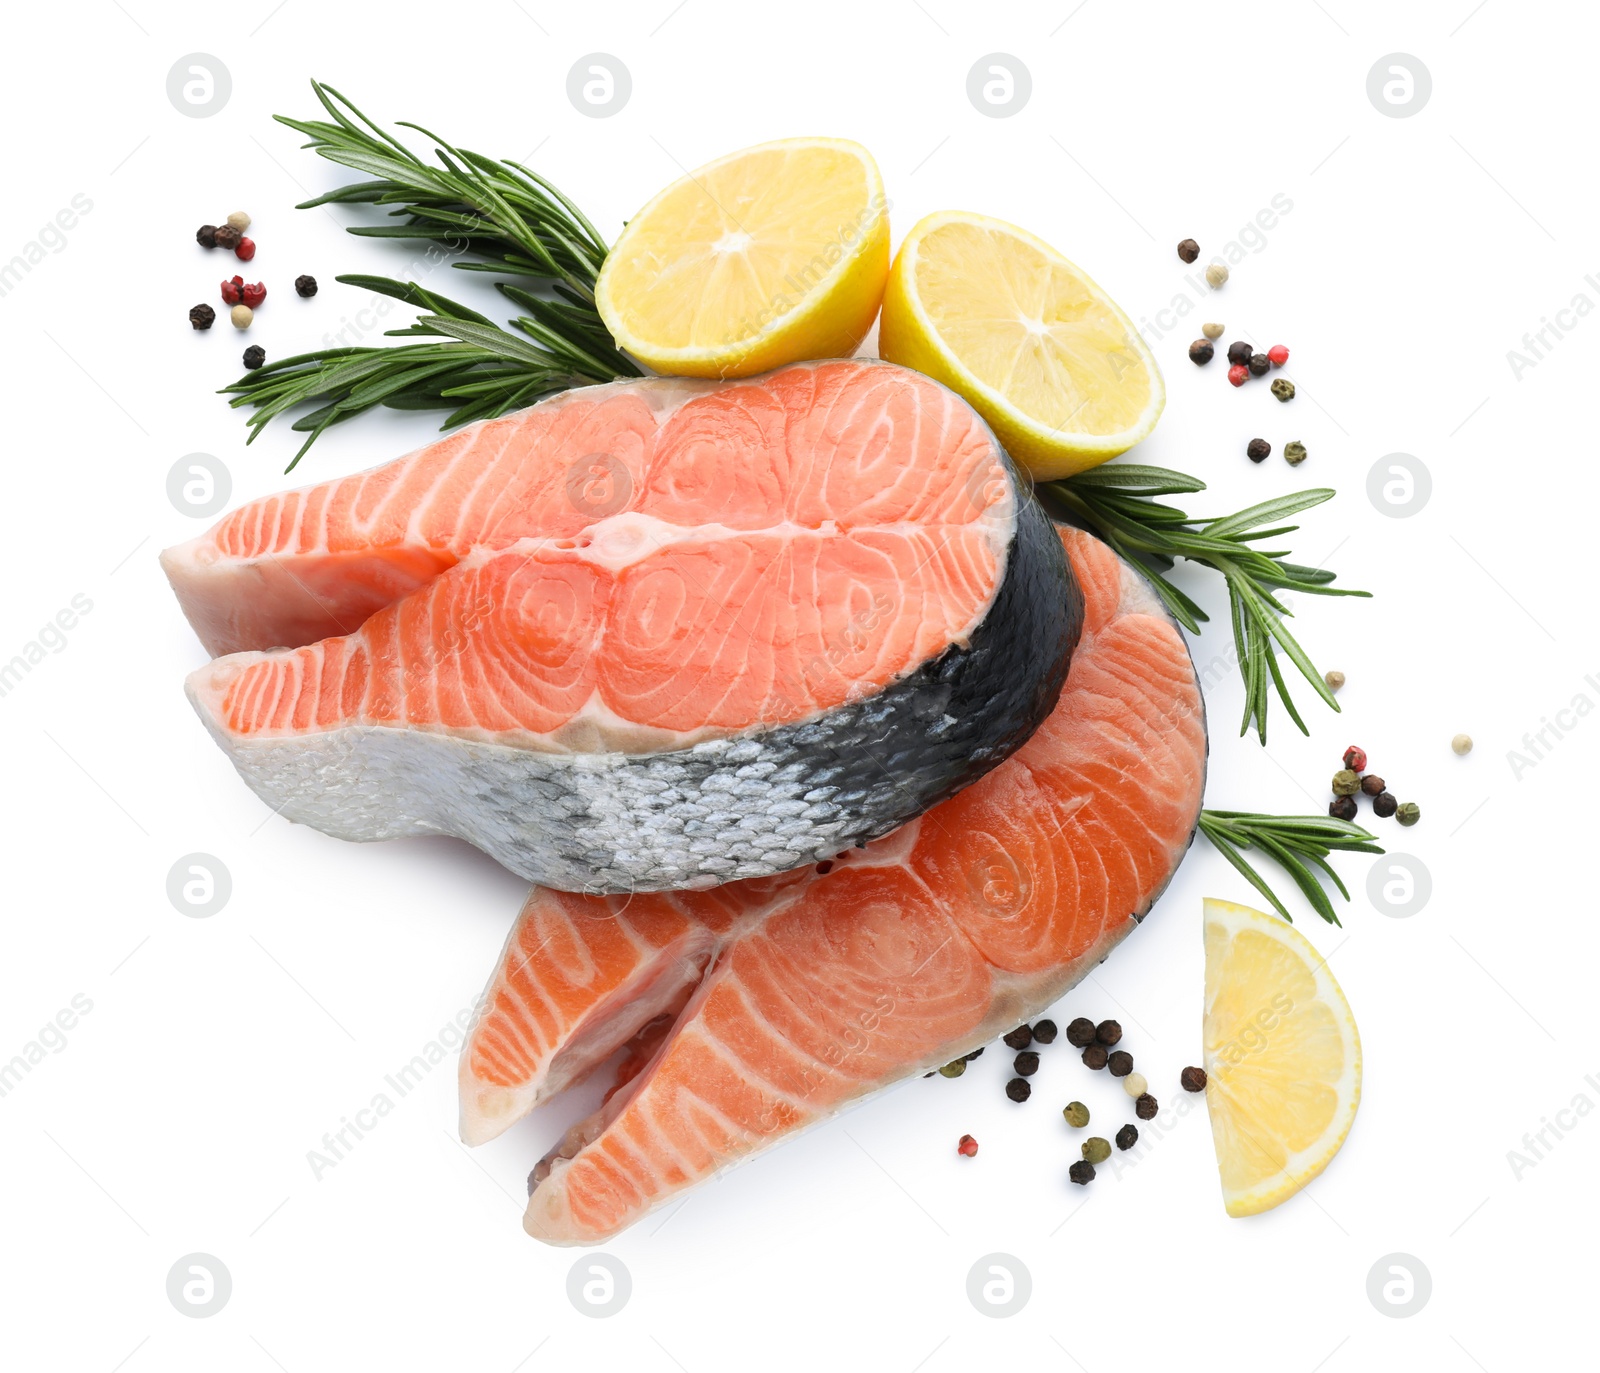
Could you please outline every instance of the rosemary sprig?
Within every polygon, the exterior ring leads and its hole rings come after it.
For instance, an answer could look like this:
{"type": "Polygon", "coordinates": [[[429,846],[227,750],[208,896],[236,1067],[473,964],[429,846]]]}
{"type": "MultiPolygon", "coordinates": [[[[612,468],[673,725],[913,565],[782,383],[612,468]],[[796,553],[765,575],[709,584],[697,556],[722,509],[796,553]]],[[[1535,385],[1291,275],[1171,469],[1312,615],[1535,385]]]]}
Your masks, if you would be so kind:
{"type": "Polygon", "coordinates": [[[1326,874],[1346,901],[1350,899],[1348,890],[1326,859],[1332,851],[1380,854],[1385,851],[1375,843],[1375,837],[1355,824],[1330,817],[1310,816],[1281,816],[1205,809],[1200,812],[1199,827],[1211,843],[1286,920],[1293,921],[1286,907],[1252,865],[1243,856],[1241,850],[1254,847],[1271,857],[1286,871],[1314,909],[1326,922],[1341,924],[1318,874],[1326,874]]]}
{"type": "Polygon", "coordinates": [[[437,241],[480,260],[455,262],[454,267],[518,279],[494,284],[522,313],[509,321],[522,338],[466,306],[412,282],[362,275],[342,275],[336,280],[403,301],[424,312],[407,328],[386,331],[389,337],[428,337],[442,342],[332,348],[286,358],[247,374],[223,389],[233,407],[251,406],[249,443],[275,418],[302,405],[314,406],[291,426],[308,437],[287,467],[291,471],[325,429],[379,405],[400,409],[449,411],[441,429],[499,415],[571,386],[642,374],[616,346],[594,306],[593,289],[608,246],[578,208],[548,182],[514,161],[496,161],[452,145],[411,123],[434,142],[438,167],[424,161],[372,122],[338,91],[313,80],[312,87],[332,122],[276,118],[312,138],[308,146],[327,159],[378,176],[306,201],[299,208],[349,202],[391,205],[400,224],[350,227],[352,235],[437,241]]]}
{"type": "Polygon", "coordinates": [[[1331,586],[1336,573],[1285,561],[1287,553],[1261,550],[1254,543],[1292,533],[1298,526],[1278,523],[1331,498],[1336,492],[1325,487],[1275,498],[1223,518],[1197,519],[1155,497],[1204,491],[1206,483],[1176,471],[1147,465],[1111,463],[1047,485],[1042,489],[1124,556],[1147,569],[1156,590],[1175,617],[1193,633],[1210,617],[1165,576],[1180,558],[1210,566],[1224,575],[1229,595],[1230,619],[1246,691],[1241,736],[1254,724],[1263,745],[1266,739],[1269,681],[1301,733],[1309,733],[1290,695],[1276,656],[1281,650],[1331,709],[1340,709],[1322,677],[1283,621],[1293,613],[1275,594],[1281,590],[1333,596],[1369,596],[1368,592],[1331,586]]]}

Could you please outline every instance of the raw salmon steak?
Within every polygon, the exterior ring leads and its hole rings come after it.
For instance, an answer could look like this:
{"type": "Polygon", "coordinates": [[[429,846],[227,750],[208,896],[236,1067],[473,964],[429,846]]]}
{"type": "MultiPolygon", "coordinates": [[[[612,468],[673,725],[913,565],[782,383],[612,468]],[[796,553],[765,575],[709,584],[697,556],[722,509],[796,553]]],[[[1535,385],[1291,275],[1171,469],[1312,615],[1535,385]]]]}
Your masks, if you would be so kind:
{"type": "Polygon", "coordinates": [[[214,659],[186,684],[195,708],[249,785],[280,814],[351,841],[431,834],[460,835],[525,877],[556,888],[602,893],[701,887],[793,869],[886,833],[982,776],[1021,745],[1056,703],[1081,618],[1081,600],[1050,523],[976,412],[950,391],[912,371],[864,358],[799,365],[736,384],[653,378],[582,389],[464,430],[368,473],[251,502],[162,560],[185,613],[214,659]]]}
{"type": "Polygon", "coordinates": [[[1185,642],[1144,579],[1088,533],[1061,531],[1087,602],[1083,631],[1059,705],[1027,744],[982,780],[888,836],[795,873],[696,891],[602,898],[533,889],[486,990],[460,1061],[462,1138],[475,1145],[623,1051],[618,1079],[600,1112],[576,1126],[532,1174],[524,1226],[530,1234],[557,1245],[598,1243],[697,1183],[887,1085],[950,1061],[1034,1016],[1072,987],[1142,920],[1186,853],[1199,815],[1208,753],[1202,695],[1185,642]]]}

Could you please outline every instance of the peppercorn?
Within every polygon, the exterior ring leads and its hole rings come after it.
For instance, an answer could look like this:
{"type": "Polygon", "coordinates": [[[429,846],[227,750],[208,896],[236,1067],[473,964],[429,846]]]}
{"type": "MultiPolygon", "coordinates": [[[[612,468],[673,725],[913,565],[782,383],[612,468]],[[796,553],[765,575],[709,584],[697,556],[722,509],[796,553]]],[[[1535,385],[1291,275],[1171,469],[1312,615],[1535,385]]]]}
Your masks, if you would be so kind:
{"type": "Polygon", "coordinates": [[[1396,798],[1387,791],[1383,791],[1373,798],[1372,807],[1373,813],[1380,818],[1386,818],[1395,815],[1398,804],[1396,798]]]}
{"type": "Polygon", "coordinates": [[[1399,805],[1396,812],[1396,818],[1399,824],[1404,827],[1414,826],[1420,820],[1420,806],[1414,802],[1406,802],[1399,805]]]}
{"type": "Polygon", "coordinates": [[[1344,767],[1359,772],[1364,771],[1367,766],[1368,758],[1364,750],[1358,746],[1351,745],[1345,752],[1343,756],[1344,767]]]}
{"type": "Polygon", "coordinates": [[[215,246],[231,251],[236,248],[242,235],[238,229],[229,224],[225,224],[220,226],[216,226],[213,234],[215,246]]]}
{"type": "Polygon", "coordinates": [[[1120,1041],[1123,1033],[1122,1028],[1118,1022],[1112,1019],[1101,1021],[1096,1027],[1095,1038],[1098,1043],[1109,1047],[1117,1045],[1120,1041]]]}
{"type": "Polygon", "coordinates": [[[1265,354],[1256,353],[1251,356],[1246,364],[1252,376],[1263,376],[1270,370],[1271,363],[1265,354]]]}
{"type": "Polygon", "coordinates": [[[1074,1101],[1063,1108],[1063,1115],[1070,1127],[1077,1129],[1084,1128],[1089,1123],[1090,1113],[1088,1109],[1082,1102],[1074,1101]]]}
{"type": "Polygon", "coordinates": [[[1258,437],[1250,440],[1247,446],[1247,456],[1252,462],[1259,463],[1263,461],[1270,455],[1272,448],[1270,442],[1258,437]]]}
{"type": "Polygon", "coordinates": [[[1297,466],[1304,462],[1309,452],[1301,441],[1291,441],[1285,446],[1284,455],[1286,462],[1292,466],[1297,466]]]}
{"type": "Polygon", "coordinates": [[[1236,387],[1242,386],[1249,377],[1248,369],[1243,365],[1235,365],[1230,367],[1227,376],[1230,383],[1236,387]]]}
{"type": "Polygon", "coordinates": [[[1118,1050],[1108,1054],[1108,1070],[1112,1076],[1120,1078],[1127,1077],[1133,1070],[1133,1056],[1126,1051],[1118,1050]]]}
{"type": "Polygon", "coordinates": [[[1102,1137],[1096,1136],[1085,1140],[1081,1147],[1082,1156],[1085,1161],[1092,1165],[1101,1163],[1110,1157],[1111,1149],[1110,1143],[1102,1137]]]}
{"type": "Polygon", "coordinates": [[[1252,355],[1252,349],[1249,343],[1241,340],[1237,340],[1229,345],[1227,352],[1227,359],[1231,365],[1247,365],[1252,355]]]}
{"type": "Polygon", "coordinates": [[[1347,821],[1353,821],[1357,814],[1357,805],[1353,796],[1341,796],[1332,801],[1328,808],[1328,812],[1331,817],[1347,821]]]}
{"type": "Polygon", "coordinates": [[[957,1078],[965,1072],[967,1063],[966,1058],[959,1058],[944,1065],[937,1070],[941,1076],[948,1078],[957,1078]]]}
{"type": "Polygon", "coordinates": [[[253,309],[259,306],[265,299],[267,292],[264,284],[260,283],[244,284],[241,289],[241,301],[253,309]]]}
{"type": "Polygon", "coordinates": [[[1073,1183],[1080,1185],[1086,1185],[1095,1178],[1095,1168],[1086,1161],[1080,1161],[1072,1164],[1069,1169],[1069,1177],[1073,1183]]]}
{"type": "Polygon", "coordinates": [[[984,1052],[984,1047],[980,1047],[963,1056],[965,1060],[970,1062],[981,1056],[984,1052]]]}
{"type": "Polygon", "coordinates": [[[1295,397],[1295,385],[1286,378],[1276,378],[1271,384],[1272,394],[1281,402],[1286,403],[1295,397]]]}
{"type": "Polygon", "coordinates": [[[1024,1024],[1007,1033],[1003,1038],[1003,1042],[1009,1047],[1015,1050],[1021,1050],[1027,1048],[1032,1041],[1032,1033],[1030,1027],[1024,1024]]]}
{"type": "Polygon", "coordinates": [[[1148,1090],[1148,1082],[1143,1074],[1136,1072],[1130,1072],[1123,1080],[1123,1086],[1126,1093],[1136,1099],[1148,1090]]]}
{"type": "Polygon", "coordinates": [[[1008,1081],[1005,1089],[1007,1097],[1014,1102],[1019,1103],[1026,1102],[1031,1094],[1031,1086],[1024,1078],[1016,1077],[1008,1081]]]}
{"type": "Polygon", "coordinates": [[[316,280],[313,276],[304,274],[296,277],[294,285],[297,294],[304,298],[309,298],[317,295],[318,287],[316,280]]]}
{"type": "Polygon", "coordinates": [[[1032,1035],[1035,1042],[1046,1045],[1053,1043],[1057,1037],[1058,1031],[1055,1021],[1048,1019],[1042,1019],[1032,1027],[1032,1035]]]}
{"type": "Polygon", "coordinates": [[[1081,1057],[1083,1064],[1092,1070],[1097,1071],[1106,1067],[1108,1059],[1108,1052],[1103,1045],[1092,1044],[1084,1048],[1081,1057]]]}
{"type": "Polygon", "coordinates": [[[1288,359],[1289,351],[1286,346],[1279,344],[1271,347],[1267,350],[1267,356],[1274,367],[1282,367],[1288,359]]]}
{"type": "Polygon", "coordinates": [[[1335,773],[1332,780],[1332,790],[1335,795],[1345,797],[1353,796],[1360,788],[1360,776],[1348,767],[1335,773]]]}
{"type": "Polygon", "coordinates": [[[1157,1100],[1147,1092],[1139,1097],[1135,1103],[1136,1116],[1141,1120],[1147,1121],[1154,1118],[1158,1114],[1159,1108],[1157,1100]]]}
{"type": "Polygon", "coordinates": [[[1193,341],[1189,347],[1188,353],[1190,360],[1198,366],[1203,366],[1209,363],[1214,355],[1214,349],[1211,341],[1203,338],[1193,341]]]}
{"type": "Polygon", "coordinates": [[[1213,289],[1220,289],[1229,279],[1229,270],[1223,263],[1212,263],[1205,269],[1205,277],[1208,285],[1213,289]]]}
{"type": "Polygon", "coordinates": [[[1197,1093],[1205,1090],[1207,1083],[1207,1073],[1203,1068],[1196,1066],[1191,1066],[1183,1069],[1180,1075],[1180,1084],[1185,1091],[1192,1093],[1197,1093]]]}
{"type": "Polygon", "coordinates": [[[230,313],[230,319],[235,328],[242,329],[248,328],[253,319],[253,312],[251,308],[242,304],[234,305],[230,313]]]}
{"type": "Polygon", "coordinates": [[[1451,745],[1454,752],[1459,756],[1464,756],[1472,751],[1473,741],[1471,737],[1464,733],[1459,733],[1453,737],[1451,745]]]}
{"type": "Polygon", "coordinates": [[[1017,1054],[1014,1060],[1014,1069],[1021,1076],[1030,1077],[1036,1073],[1040,1062],[1038,1052],[1027,1050],[1017,1054]]]}
{"type": "Polygon", "coordinates": [[[209,304],[201,303],[191,308],[188,319],[195,330],[208,330],[215,321],[215,311],[209,304]]]}
{"type": "Polygon", "coordinates": [[[1193,238],[1186,238],[1177,244],[1177,253],[1181,260],[1186,264],[1195,262],[1199,255],[1200,249],[1198,244],[1193,238]]]}
{"type": "Polygon", "coordinates": [[[1202,333],[1209,340],[1214,341],[1219,338],[1224,331],[1225,326],[1221,323],[1207,323],[1202,326],[1202,333]]]}
{"type": "Polygon", "coordinates": [[[250,216],[241,210],[229,214],[226,218],[226,223],[233,228],[241,233],[249,227],[252,221],[250,216]]]}
{"type": "Polygon", "coordinates": [[[216,248],[216,226],[204,223],[196,232],[195,237],[198,244],[204,248],[211,249],[216,248]]]}
{"type": "Polygon", "coordinates": [[[1361,791],[1369,797],[1378,795],[1386,790],[1386,785],[1382,777],[1374,773],[1368,773],[1361,778],[1361,791]]]}
{"type": "Polygon", "coordinates": [[[260,345],[252,345],[243,352],[243,365],[250,370],[258,369],[263,366],[265,359],[265,351],[260,345]]]}
{"type": "Polygon", "coordinates": [[[256,253],[256,246],[255,241],[242,235],[234,249],[236,257],[243,261],[252,260],[256,253]]]}
{"type": "Polygon", "coordinates": [[[242,277],[237,275],[230,279],[222,281],[220,285],[221,298],[224,303],[230,305],[240,304],[242,297],[242,289],[244,285],[242,277]]]}
{"type": "Polygon", "coordinates": [[[958,1143],[958,1154],[965,1157],[975,1157],[978,1151],[978,1143],[971,1134],[963,1134],[958,1143]]]}
{"type": "Polygon", "coordinates": [[[1070,1022],[1066,1031],[1066,1038],[1071,1045],[1082,1048],[1093,1043],[1095,1038],[1095,1024],[1086,1017],[1078,1017],[1070,1022]]]}
{"type": "Polygon", "coordinates": [[[1347,678],[1344,672],[1337,670],[1329,670],[1324,675],[1325,683],[1331,691],[1336,693],[1345,685],[1347,678]]]}
{"type": "Polygon", "coordinates": [[[1126,1151],[1130,1149],[1136,1144],[1139,1137],[1137,1128],[1130,1123],[1124,1125],[1115,1136],[1115,1142],[1119,1150],[1126,1151]]]}

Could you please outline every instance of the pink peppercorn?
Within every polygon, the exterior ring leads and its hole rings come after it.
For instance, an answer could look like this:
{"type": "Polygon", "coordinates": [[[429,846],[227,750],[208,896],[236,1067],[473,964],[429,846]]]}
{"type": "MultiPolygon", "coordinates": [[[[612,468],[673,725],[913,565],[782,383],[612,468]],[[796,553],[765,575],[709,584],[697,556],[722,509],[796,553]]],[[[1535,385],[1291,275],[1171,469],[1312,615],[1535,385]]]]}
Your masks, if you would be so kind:
{"type": "Polygon", "coordinates": [[[1279,344],[1271,347],[1266,354],[1274,368],[1284,366],[1289,356],[1289,351],[1286,346],[1279,344]]]}
{"type": "Polygon", "coordinates": [[[1229,368],[1228,379],[1231,384],[1236,387],[1242,386],[1249,377],[1249,372],[1246,366],[1237,364],[1229,368]]]}
{"type": "Polygon", "coordinates": [[[958,1154],[967,1157],[975,1157],[978,1151],[978,1143],[971,1134],[964,1134],[958,1142],[958,1154]]]}

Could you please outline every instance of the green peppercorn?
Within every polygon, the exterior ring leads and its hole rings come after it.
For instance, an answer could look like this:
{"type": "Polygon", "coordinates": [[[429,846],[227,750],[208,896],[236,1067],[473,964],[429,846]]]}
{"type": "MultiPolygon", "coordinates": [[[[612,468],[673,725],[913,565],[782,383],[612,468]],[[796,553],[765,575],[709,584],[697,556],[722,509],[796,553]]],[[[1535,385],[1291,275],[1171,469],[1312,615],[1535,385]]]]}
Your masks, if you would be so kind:
{"type": "Polygon", "coordinates": [[[1361,788],[1361,778],[1353,769],[1346,768],[1340,770],[1333,775],[1332,784],[1332,790],[1336,796],[1354,796],[1361,788]]]}
{"type": "Polygon", "coordinates": [[[1309,454],[1303,442],[1296,440],[1288,443],[1284,450],[1284,457],[1287,463],[1292,466],[1297,466],[1304,462],[1309,454]]]}
{"type": "Polygon", "coordinates": [[[1294,398],[1296,391],[1294,384],[1286,378],[1278,377],[1271,382],[1271,391],[1275,398],[1282,402],[1286,403],[1294,398]]]}
{"type": "Polygon", "coordinates": [[[1396,818],[1400,825],[1407,827],[1415,825],[1420,818],[1420,806],[1414,802],[1408,802],[1399,804],[1396,813],[1396,818]]]}
{"type": "Polygon", "coordinates": [[[1095,1178],[1095,1168],[1086,1161],[1080,1161],[1072,1164],[1069,1169],[1069,1177],[1073,1183],[1080,1185],[1086,1185],[1095,1178]]]}
{"type": "Polygon", "coordinates": [[[1115,1136],[1115,1142],[1119,1150],[1125,1151],[1130,1149],[1137,1143],[1139,1136],[1137,1127],[1130,1123],[1124,1125],[1115,1136]]]}
{"type": "Polygon", "coordinates": [[[1118,1050],[1109,1054],[1108,1059],[1108,1068],[1111,1075],[1120,1078],[1126,1077],[1132,1072],[1134,1063],[1133,1056],[1126,1051],[1118,1050]]]}
{"type": "Polygon", "coordinates": [[[1055,1021],[1048,1019],[1042,1019],[1032,1027],[1032,1035],[1035,1042],[1041,1044],[1048,1045],[1054,1042],[1057,1037],[1058,1031],[1055,1021]]]}
{"type": "Polygon", "coordinates": [[[1075,1047],[1083,1048],[1093,1043],[1095,1039],[1095,1024],[1086,1017],[1078,1017],[1070,1022],[1066,1031],[1066,1037],[1069,1043],[1075,1047]]]}
{"type": "Polygon", "coordinates": [[[966,1058],[959,1058],[944,1065],[938,1069],[939,1074],[947,1078],[958,1078],[965,1072],[967,1064],[966,1058]]]}
{"type": "Polygon", "coordinates": [[[1097,1071],[1106,1067],[1108,1059],[1108,1050],[1101,1044],[1091,1044],[1084,1048],[1081,1056],[1083,1064],[1092,1070],[1097,1071]]]}
{"type": "Polygon", "coordinates": [[[1373,798],[1372,806],[1373,814],[1381,818],[1387,818],[1396,814],[1398,804],[1396,799],[1392,794],[1385,790],[1373,798]]]}
{"type": "Polygon", "coordinates": [[[1145,1121],[1151,1120],[1158,1114],[1159,1108],[1157,1100],[1151,1095],[1147,1093],[1138,1098],[1135,1103],[1136,1114],[1139,1119],[1145,1121]]]}
{"type": "Polygon", "coordinates": [[[1009,1047],[1015,1050],[1027,1049],[1032,1040],[1032,1035],[1030,1027],[1026,1025],[1022,1025],[1007,1033],[1003,1038],[1003,1042],[1009,1047]]]}
{"type": "Polygon", "coordinates": [[[1082,1102],[1072,1101],[1063,1110],[1063,1115],[1069,1126],[1075,1129],[1080,1129],[1086,1127],[1090,1119],[1090,1113],[1088,1109],[1082,1102]]]}
{"type": "Polygon", "coordinates": [[[1081,1149],[1084,1160],[1093,1165],[1101,1163],[1110,1157],[1111,1149],[1110,1143],[1102,1137],[1096,1136],[1088,1139],[1083,1142],[1081,1149]]]}

